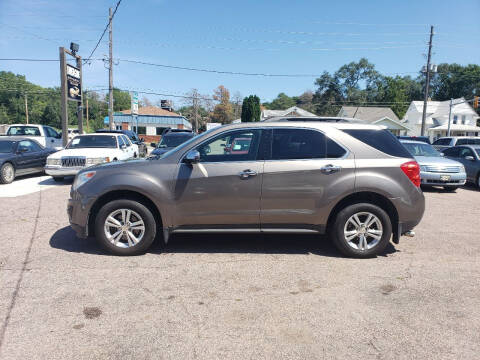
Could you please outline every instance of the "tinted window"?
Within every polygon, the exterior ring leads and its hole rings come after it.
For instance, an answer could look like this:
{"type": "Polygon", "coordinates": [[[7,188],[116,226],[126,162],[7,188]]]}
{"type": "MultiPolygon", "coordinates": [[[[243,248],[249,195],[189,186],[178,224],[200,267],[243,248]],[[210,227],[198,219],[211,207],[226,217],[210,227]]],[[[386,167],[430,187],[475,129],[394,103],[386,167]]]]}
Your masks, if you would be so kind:
{"type": "Polygon", "coordinates": [[[325,158],[326,154],[326,138],[324,134],[315,130],[301,129],[273,129],[272,152],[272,160],[295,159],[306,159],[325,158]]]}
{"type": "Polygon", "coordinates": [[[463,158],[467,156],[471,156],[473,157],[474,155],[472,150],[468,148],[460,148],[459,155],[460,158],[463,158]]]}
{"type": "Polygon", "coordinates": [[[445,156],[454,157],[458,157],[459,155],[459,148],[452,147],[445,150],[443,150],[443,152],[445,156]]]}
{"type": "Polygon", "coordinates": [[[24,141],[20,141],[18,146],[18,150],[24,152],[34,152],[42,150],[40,147],[40,146],[33,142],[28,140],[22,140],[24,141]]]}
{"type": "Polygon", "coordinates": [[[228,132],[227,134],[222,134],[209,141],[201,145],[196,149],[200,152],[201,162],[214,162],[237,161],[241,161],[256,160],[261,130],[245,130],[243,131],[228,132]]]}
{"type": "Polygon", "coordinates": [[[126,145],[124,141],[122,136],[119,136],[118,139],[118,144],[120,148],[124,145],[126,145]]]}
{"type": "Polygon", "coordinates": [[[87,136],[80,136],[76,137],[68,144],[67,148],[71,149],[72,148],[116,148],[117,144],[115,136],[94,135],[89,135],[87,136]]]}
{"type": "Polygon", "coordinates": [[[177,135],[178,134],[173,135],[169,135],[167,134],[162,137],[160,142],[158,146],[160,148],[171,147],[175,147],[183,143],[193,137],[193,136],[189,134],[185,134],[177,135]]]}
{"type": "Polygon", "coordinates": [[[15,142],[11,141],[0,141],[0,153],[9,153],[13,152],[13,150],[15,142]]]}
{"type": "Polygon", "coordinates": [[[434,142],[433,145],[448,145],[446,146],[450,145],[451,139],[449,138],[441,138],[443,139],[439,139],[434,142]]]}
{"type": "MultiPolygon", "coordinates": [[[[44,127],[44,132],[45,132],[47,137],[57,137],[58,135],[56,131],[49,127],[44,127]]],[[[75,130],[73,130],[72,132],[73,134],[75,130]]],[[[75,131],[78,133],[78,130],[75,131]]]]}
{"type": "Polygon", "coordinates": [[[124,142],[127,147],[130,147],[131,145],[130,141],[129,140],[126,136],[123,135],[122,137],[124,142]]]}
{"type": "Polygon", "coordinates": [[[380,151],[392,156],[398,157],[402,157],[411,158],[412,156],[398,140],[396,137],[387,130],[361,129],[345,129],[344,132],[370,146],[380,151]]]}
{"type": "Polygon", "coordinates": [[[480,143],[480,138],[464,138],[460,139],[457,139],[456,145],[479,145],[480,143]]]}
{"type": "Polygon", "coordinates": [[[19,135],[36,136],[40,136],[40,131],[37,127],[29,126],[12,126],[7,130],[7,135],[19,135]]]}

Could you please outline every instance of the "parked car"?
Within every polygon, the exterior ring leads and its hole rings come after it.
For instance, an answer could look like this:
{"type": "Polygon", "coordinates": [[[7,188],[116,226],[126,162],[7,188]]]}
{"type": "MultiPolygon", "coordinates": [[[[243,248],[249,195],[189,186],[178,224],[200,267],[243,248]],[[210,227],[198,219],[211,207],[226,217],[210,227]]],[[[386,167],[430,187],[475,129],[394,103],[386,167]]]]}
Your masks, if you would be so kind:
{"type": "Polygon", "coordinates": [[[443,154],[447,157],[462,163],[465,168],[466,172],[467,181],[473,183],[480,188],[480,145],[473,145],[469,146],[457,146],[444,150],[443,154]]]}
{"type": "Polygon", "coordinates": [[[400,141],[404,140],[408,140],[424,142],[424,143],[431,144],[430,140],[428,136],[397,136],[397,137],[400,141]]]}
{"type": "Polygon", "coordinates": [[[442,186],[445,190],[454,191],[460,186],[464,185],[466,181],[466,175],[464,166],[460,162],[445,158],[444,158],[442,153],[438,152],[432,145],[417,141],[400,140],[401,142],[409,152],[413,155],[420,166],[421,186],[442,186]]]}
{"type": "Polygon", "coordinates": [[[456,136],[458,137],[443,137],[436,140],[433,143],[434,148],[440,151],[444,150],[450,147],[461,145],[480,145],[480,137],[456,136]]]}
{"type": "Polygon", "coordinates": [[[185,142],[189,140],[195,136],[195,133],[189,130],[181,130],[174,129],[170,130],[167,130],[163,132],[161,139],[158,145],[155,143],[151,143],[151,146],[155,148],[150,155],[154,156],[158,156],[163,154],[167,152],[185,142]]]}
{"type": "Polygon", "coordinates": [[[45,148],[36,141],[28,138],[16,137],[2,137],[0,139],[0,184],[6,184],[11,183],[15,178],[17,176],[35,173],[39,173],[43,172],[47,157],[56,150],[49,148],[45,148]]]}
{"type": "Polygon", "coordinates": [[[382,253],[392,237],[396,244],[402,234],[414,235],[411,231],[421,220],[424,210],[424,197],[420,187],[420,166],[391,133],[377,126],[341,123],[301,122],[267,122],[228,125],[213,129],[191,139],[161,156],[130,162],[102,165],[79,171],[72,186],[68,207],[69,221],[79,237],[95,236],[106,249],[117,255],[131,255],[145,252],[158,234],[167,242],[171,233],[200,232],[328,233],[343,254],[356,257],[367,257],[382,253]],[[248,151],[234,154],[224,152],[222,145],[238,138],[251,138],[248,151]]]}
{"type": "Polygon", "coordinates": [[[51,148],[58,150],[63,148],[62,138],[61,134],[51,127],[42,125],[31,124],[27,125],[23,124],[14,124],[9,126],[6,133],[7,136],[19,136],[23,138],[28,138],[34,140],[39,144],[44,147],[51,148]]]}
{"type": "Polygon", "coordinates": [[[122,134],[116,134],[106,133],[104,134],[96,134],[80,135],[71,140],[64,150],[59,151],[49,156],[46,161],[45,172],[53,177],[54,180],[58,181],[62,180],[65,176],[74,175],[81,170],[87,167],[98,164],[120,160],[134,159],[134,146],[126,136],[122,134]]]}
{"type": "Polygon", "coordinates": [[[139,137],[134,131],[128,130],[117,130],[101,129],[96,131],[96,133],[120,133],[126,135],[134,145],[136,145],[138,149],[136,152],[137,155],[141,157],[145,157],[148,153],[147,145],[145,143],[143,138],[139,138],[139,137]]]}

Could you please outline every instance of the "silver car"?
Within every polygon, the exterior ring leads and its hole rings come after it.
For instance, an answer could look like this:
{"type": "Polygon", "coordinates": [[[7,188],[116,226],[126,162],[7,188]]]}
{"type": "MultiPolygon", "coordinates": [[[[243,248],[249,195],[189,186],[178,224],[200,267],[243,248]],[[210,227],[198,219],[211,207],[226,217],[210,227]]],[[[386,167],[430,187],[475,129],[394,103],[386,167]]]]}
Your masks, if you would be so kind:
{"type": "Polygon", "coordinates": [[[442,186],[445,190],[454,191],[460,186],[464,185],[466,181],[466,174],[464,166],[460,162],[445,158],[444,158],[442,153],[438,152],[432,145],[423,142],[417,141],[399,140],[415,158],[419,164],[421,169],[420,173],[422,186],[442,186]]]}
{"type": "Polygon", "coordinates": [[[424,212],[424,197],[420,187],[420,166],[391,133],[377,126],[343,123],[305,122],[259,122],[228,125],[212,129],[157,157],[120,163],[112,163],[89,168],[78,173],[72,186],[68,208],[70,222],[79,237],[94,236],[110,252],[120,255],[132,255],[145,252],[157,236],[167,242],[172,234],[189,232],[294,233],[328,234],[340,251],[347,256],[368,257],[382,253],[391,239],[397,244],[402,233],[412,235],[411,231],[420,221],[424,212]]]}

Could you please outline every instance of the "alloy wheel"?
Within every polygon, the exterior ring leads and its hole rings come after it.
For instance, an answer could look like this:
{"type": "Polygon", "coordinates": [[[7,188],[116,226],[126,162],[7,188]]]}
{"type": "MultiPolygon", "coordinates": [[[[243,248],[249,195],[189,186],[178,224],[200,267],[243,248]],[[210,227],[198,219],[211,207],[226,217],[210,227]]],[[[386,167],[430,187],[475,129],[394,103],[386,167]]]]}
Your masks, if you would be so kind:
{"type": "Polygon", "coordinates": [[[352,215],[346,222],[344,228],[344,237],[350,247],[356,250],[366,251],[376,246],[381,240],[383,233],[383,228],[380,219],[375,215],[369,212],[359,212],[352,215]]]}
{"type": "Polygon", "coordinates": [[[13,166],[7,163],[3,168],[2,175],[4,180],[8,183],[12,182],[14,179],[14,171],[13,166]]]}
{"type": "Polygon", "coordinates": [[[114,245],[121,248],[127,248],[135,246],[143,239],[145,232],[145,224],[141,216],[136,212],[130,209],[117,209],[109,214],[106,218],[104,225],[105,237],[114,245]]]}

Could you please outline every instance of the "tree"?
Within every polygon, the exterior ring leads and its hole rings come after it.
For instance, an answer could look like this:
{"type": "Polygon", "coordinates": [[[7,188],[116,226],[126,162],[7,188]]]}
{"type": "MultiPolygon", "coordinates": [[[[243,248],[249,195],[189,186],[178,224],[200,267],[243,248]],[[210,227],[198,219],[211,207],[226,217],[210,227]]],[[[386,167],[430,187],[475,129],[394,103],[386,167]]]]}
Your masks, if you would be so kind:
{"type": "Polygon", "coordinates": [[[295,100],[284,93],[282,92],[277,95],[277,99],[276,97],[272,102],[268,103],[264,103],[264,105],[267,109],[278,110],[284,110],[296,105],[296,104],[295,100]]]}
{"type": "Polygon", "coordinates": [[[213,96],[214,100],[219,101],[219,104],[216,105],[210,117],[213,122],[218,122],[224,124],[229,124],[232,120],[233,111],[232,106],[230,102],[230,95],[228,90],[221,84],[217,89],[214,90],[214,94],[213,96]]]}
{"type": "Polygon", "coordinates": [[[260,100],[258,96],[254,95],[249,96],[244,98],[242,107],[241,122],[251,122],[260,121],[261,113],[260,104],[260,100]]]}
{"type": "MultiPolygon", "coordinates": [[[[131,97],[129,92],[128,91],[124,91],[114,88],[113,91],[113,105],[114,111],[118,111],[127,110],[131,108],[131,97]]],[[[105,101],[108,102],[108,92],[105,96],[105,101]]]]}

